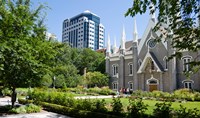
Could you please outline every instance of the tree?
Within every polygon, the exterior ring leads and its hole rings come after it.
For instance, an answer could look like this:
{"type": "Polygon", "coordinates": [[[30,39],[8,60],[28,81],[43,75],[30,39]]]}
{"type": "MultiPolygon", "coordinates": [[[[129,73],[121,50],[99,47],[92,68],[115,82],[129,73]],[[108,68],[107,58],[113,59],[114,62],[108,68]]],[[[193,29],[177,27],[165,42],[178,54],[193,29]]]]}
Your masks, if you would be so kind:
{"type": "Polygon", "coordinates": [[[16,100],[16,91],[15,91],[17,87],[22,87],[35,86],[39,84],[43,75],[50,70],[50,65],[52,65],[52,61],[56,55],[56,51],[52,49],[53,44],[45,40],[45,33],[46,29],[43,23],[44,18],[41,18],[41,11],[45,7],[41,5],[35,9],[31,9],[31,5],[30,0],[16,0],[16,2],[9,0],[6,1],[0,0],[0,64],[1,62],[0,69],[0,73],[1,73],[0,77],[4,85],[12,90],[12,95],[11,99],[12,103],[12,108],[16,100]]]}
{"type": "MultiPolygon", "coordinates": [[[[200,50],[200,0],[176,0],[178,1],[170,0],[134,0],[131,8],[129,8],[125,15],[126,16],[132,16],[132,17],[138,14],[142,14],[146,12],[149,8],[151,13],[159,12],[158,13],[158,20],[157,24],[154,29],[156,31],[162,31],[162,34],[156,39],[159,41],[163,38],[167,39],[166,40],[170,39],[172,47],[175,49],[175,54],[172,55],[171,58],[175,56],[180,58],[182,54],[181,52],[182,50],[186,50],[190,51],[197,52],[200,50]],[[199,25],[198,27],[198,23],[199,21],[199,25]]],[[[200,65],[200,60],[198,59],[200,55],[198,55],[195,60],[189,64],[194,67],[196,65],[200,65]]],[[[195,69],[199,71],[199,68],[195,69]]]]}
{"type": "Polygon", "coordinates": [[[85,83],[86,84],[90,87],[99,86],[97,87],[107,86],[108,84],[108,76],[96,71],[94,72],[89,72],[86,74],[85,83]]]}
{"type": "Polygon", "coordinates": [[[104,54],[100,53],[99,53],[88,48],[84,48],[86,49],[73,49],[74,54],[72,55],[74,55],[74,59],[71,60],[76,60],[72,63],[78,68],[80,74],[83,75],[84,71],[84,68],[87,68],[87,71],[92,71],[90,72],[99,71],[103,73],[105,72],[105,66],[104,68],[105,62],[105,58],[104,54]]]}
{"type": "Polygon", "coordinates": [[[70,46],[64,43],[54,42],[54,50],[58,51],[57,52],[56,57],[55,55],[55,60],[53,65],[52,68],[53,75],[51,75],[56,77],[56,87],[65,87],[63,86],[70,87],[74,87],[78,85],[79,83],[79,77],[77,68],[73,65],[73,58],[75,58],[79,56],[74,54],[72,50],[73,50],[70,46]]]}

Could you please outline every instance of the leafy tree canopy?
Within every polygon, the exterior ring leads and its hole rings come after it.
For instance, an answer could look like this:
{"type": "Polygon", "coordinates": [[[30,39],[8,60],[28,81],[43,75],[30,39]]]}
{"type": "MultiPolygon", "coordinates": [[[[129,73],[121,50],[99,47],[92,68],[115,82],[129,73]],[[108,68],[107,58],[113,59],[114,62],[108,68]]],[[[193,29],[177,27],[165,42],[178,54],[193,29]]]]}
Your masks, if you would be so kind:
{"type": "MultiPolygon", "coordinates": [[[[153,29],[156,31],[162,31],[162,33],[158,40],[159,42],[162,38],[169,39],[173,39],[170,41],[172,46],[176,51],[174,55],[173,54],[171,58],[174,56],[181,57],[181,52],[182,50],[186,50],[196,52],[198,52],[200,48],[200,26],[199,28],[200,22],[200,0],[133,0],[133,4],[131,8],[128,9],[125,15],[126,16],[132,16],[132,17],[138,14],[142,14],[146,13],[148,9],[150,9],[150,13],[158,13],[158,21],[156,27],[153,29]]],[[[200,65],[200,60],[199,62],[198,58],[191,62],[191,65],[200,65]]]]}

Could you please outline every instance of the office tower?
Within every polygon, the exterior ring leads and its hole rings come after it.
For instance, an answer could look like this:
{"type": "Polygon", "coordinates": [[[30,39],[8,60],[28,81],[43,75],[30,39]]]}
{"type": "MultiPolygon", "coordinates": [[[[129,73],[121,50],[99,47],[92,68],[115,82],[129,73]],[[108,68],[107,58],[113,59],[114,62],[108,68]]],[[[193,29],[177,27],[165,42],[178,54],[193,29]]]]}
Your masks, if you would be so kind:
{"type": "Polygon", "coordinates": [[[67,42],[71,47],[78,48],[90,48],[93,50],[102,49],[104,46],[104,27],[100,22],[100,17],[93,13],[87,10],[80,14],[68,19],[64,20],[63,24],[62,41],[63,42],[67,42]]]}

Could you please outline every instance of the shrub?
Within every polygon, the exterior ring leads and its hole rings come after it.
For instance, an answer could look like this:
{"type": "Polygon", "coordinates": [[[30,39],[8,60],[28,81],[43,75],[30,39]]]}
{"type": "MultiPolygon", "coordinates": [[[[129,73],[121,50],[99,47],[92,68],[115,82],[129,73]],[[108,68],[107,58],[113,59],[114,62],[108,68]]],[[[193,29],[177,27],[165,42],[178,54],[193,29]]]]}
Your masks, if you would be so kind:
{"type": "Polygon", "coordinates": [[[184,108],[181,104],[180,106],[180,109],[178,110],[176,110],[176,116],[179,118],[199,118],[200,117],[199,110],[196,109],[196,108],[192,110],[193,109],[188,109],[187,111],[185,106],[184,108]]]}
{"type": "Polygon", "coordinates": [[[22,106],[15,108],[13,108],[8,112],[13,113],[19,114],[26,113],[33,113],[40,112],[41,111],[41,107],[33,104],[27,104],[29,105],[22,106]]]}
{"type": "Polygon", "coordinates": [[[33,100],[28,100],[22,99],[18,99],[18,102],[21,104],[26,104],[33,103],[33,100]]]}
{"type": "Polygon", "coordinates": [[[132,100],[134,99],[129,99],[129,106],[127,107],[128,113],[128,118],[143,118],[145,115],[145,111],[147,110],[147,106],[149,105],[145,105],[142,101],[142,99],[136,99],[132,100]]]}
{"type": "Polygon", "coordinates": [[[90,111],[82,110],[78,110],[74,108],[71,108],[59,105],[49,103],[41,102],[40,101],[40,105],[42,105],[46,110],[51,111],[62,114],[77,118],[95,118],[93,117],[98,118],[123,118],[118,116],[112,115],[99,113],[90,111]]]}
{"type": "Polygon", "coordinates": [[[115,114],[119,114],[120,116],[123,112],[123,106],[121,102],[120,98],[113,98],[113,101],[111,107],[112,105],[112,112],[115,114]]]}
{"type": "Polygon", "coordinates": [[[32,103],[27,105],[26,104],[25,111],[26,109],[26,113],[33,113],[40,112],[41,111],[41,107],[33,104],[32,103]]]}
{"type": "Polygon", "coordinates": [[[156,105],[156,107],[153,112],[154,116],[158,118],[171,118],[172,117],[172,113],[171,113],[173,109],[171,107],[171,103],[168,103],[165,102],[161,103],[156,103],[155,107],[156,105]]]}
{"type": "Polygon", "coordinates": [[[94,103],[89,99],[81,99],[77,100],[74,108],[80,110],[85,110],[92,111],[96,108],[94,108],[94,103]]]}
{"type": "Polygon", "coordinates": [[[18,114],[26,113],[26,111],[25,106],[21,106],[17,108],[13,108],[8,112],[18,114]]]}
{"type": "Polygon", "coordinates": [[[104,99],[100,100],[96,100],[95,102],[95,106],[94,111],[97,112],[106,113],[107,112],[107,108],[105,106],[106,104],[104,99]]]}
{"type": "Polygon", "coordinates": [[[10,90],[7,88],[3,88],[2,91],[3,96],[11,96],[11,92],[12,94],[11,90],[10,90]]]}

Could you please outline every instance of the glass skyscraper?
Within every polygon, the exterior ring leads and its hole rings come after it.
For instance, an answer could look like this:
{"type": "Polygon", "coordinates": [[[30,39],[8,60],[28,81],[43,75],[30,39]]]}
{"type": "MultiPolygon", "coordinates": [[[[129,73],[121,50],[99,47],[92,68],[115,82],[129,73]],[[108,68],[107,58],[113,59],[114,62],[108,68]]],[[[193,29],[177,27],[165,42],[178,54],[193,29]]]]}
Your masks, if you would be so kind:
{"type": "Polygon", "coordinates": [[[95,14],[87,10],[80,14],[69,19],[64,20],[63,24],[62,41],[63,42],[68,42],[71,47],[78,48],[90,48],[93,50],[101,49],[104,48],[104,27],[100,22],[100,17],[99,17],[95,14]]]}

